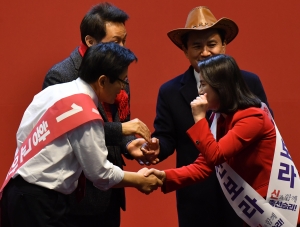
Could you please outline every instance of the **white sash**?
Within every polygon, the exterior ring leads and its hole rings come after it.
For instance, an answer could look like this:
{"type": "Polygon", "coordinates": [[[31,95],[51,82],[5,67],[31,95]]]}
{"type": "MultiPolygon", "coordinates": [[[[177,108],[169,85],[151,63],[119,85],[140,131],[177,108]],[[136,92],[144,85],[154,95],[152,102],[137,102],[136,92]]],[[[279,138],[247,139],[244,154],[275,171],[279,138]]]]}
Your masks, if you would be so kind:
{"type": "MultiPolygon", "coordinates": [[[[296,226],[298,218],[300,198],[300,182],[298,172],[293,162],[273,119],[266,105],[262,102],[262,109],[267,112],[276,129],[276,142],[270,180],[266,200],[261,196],[246,182],[229,166],[226,162],[216,167],[216,173],[223,192],[236,213],[249,225],[253,227],[288,227],[296,226]]],[[[211,131],[216,139],[217,120],[220,116],[219,114],[215,114],[211,127],[211,131]]]]}
{"type": "Polygon", "coordinates": [[[17,174],[18,169],[22,167],[23,165],[37,154],[47,145],[63,134],[89,121],[95,120],[97,119],[102,120],[102,119],[91,97],[86,94],[78,93],[79,94],[74,94],[58,100],[51,106],[47,110],[40,118],[20,147],[16,149],[14,160],[0,189],[0,199],[1,199],[3,190],[9,180],[17,174]]]}

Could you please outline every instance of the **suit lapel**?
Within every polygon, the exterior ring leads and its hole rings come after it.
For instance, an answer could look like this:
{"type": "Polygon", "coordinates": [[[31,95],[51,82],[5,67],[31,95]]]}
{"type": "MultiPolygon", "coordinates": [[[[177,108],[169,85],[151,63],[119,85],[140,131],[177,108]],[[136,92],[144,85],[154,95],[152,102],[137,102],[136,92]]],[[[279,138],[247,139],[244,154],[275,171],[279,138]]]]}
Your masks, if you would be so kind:
{"type": "Polygon", "coordinates": [[[180,91],[182,95],[188,104],[198,96],[198,93],[196,80],[194,74],[194,70],[192,66],[190,66],[190,68],[185,72],[181,81],[181,85],[180,91]]]}
{"type": "MultiPolygon", "coordinates": [[[[182,87],[181,85],[180,91],[182,95],[188,104],[190,105],[191,101],[193,101],[199,94],[198,95],[198,90],[196,84],[197,83],[194,74],[194,70],[192,66],[190,66],[190,68],[185,72],[181,81],[182,87]]],[[[206,119],[208,120],[212,112],[211,110],[208,110],[206,114],[206,119]]]]}
{"type": "Polygon", "coordinates": [[[118,108],[116,104],[112,104],[114,105],[111,105],[113,120],[116,122],[120,122],[120,120],[118,112],[118,108]]]}
{"type": "Polygon", "coordinates": [[[100,114],[105,122],[108,122],[108,119],[105,112],[103,107],[101,103],[98,104],[98,109],[100,114]]]}
{"type": "MultiPolygon", "coordinates": [[[[118,112],[117,107],[115,104],[114,104],[110,105],[110,106],[112,113],[112,117],[114,122],[118,122],[120,121],[118,112]]],[[[98,106],[99,113],[100,113],[102,117],[105,122],[108,122],[108,118],[105,112],[104,108],[100,102],[98,106]]]]}

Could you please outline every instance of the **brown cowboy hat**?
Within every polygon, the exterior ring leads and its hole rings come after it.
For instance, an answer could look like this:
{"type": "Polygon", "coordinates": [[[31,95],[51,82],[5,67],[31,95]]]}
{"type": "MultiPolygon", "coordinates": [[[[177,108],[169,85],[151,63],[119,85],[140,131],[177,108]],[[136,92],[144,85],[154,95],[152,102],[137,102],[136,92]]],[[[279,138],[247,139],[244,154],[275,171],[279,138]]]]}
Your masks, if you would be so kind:
{"type": "Polygon", "coordinates": [[[225,40],[227,44],[231,42],[235,37],[238,33],[238,27],[235,22],[230,19],[224,17],[218,20],[214,16],[210,10],[210,9],[205,6],[200,6],[191,10],[188,16],[186,23],[185,28],[179,28],[171,31],[167,33],[168,36],[175,45],[182,49],[182,42],[181,37],[188,32],[196,30],[203,30],[211,28],[220,29],[225,30],[225,40]]]}

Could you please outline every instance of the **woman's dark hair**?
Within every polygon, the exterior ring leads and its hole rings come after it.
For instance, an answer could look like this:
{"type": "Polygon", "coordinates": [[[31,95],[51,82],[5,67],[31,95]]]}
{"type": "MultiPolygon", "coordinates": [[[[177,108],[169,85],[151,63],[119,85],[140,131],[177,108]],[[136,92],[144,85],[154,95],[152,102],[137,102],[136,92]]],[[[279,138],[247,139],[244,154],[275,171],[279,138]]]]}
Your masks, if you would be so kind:
{"type": "Polygon", "coordinates": [[[92,46],[88,48],[83,58],[79,71],[79,77],[83,80],[88,83],[92,83],[96,81],[102,74],[108,77],[111,83],[115,82],[124,71],[133,61],[137,61],[137,59],[133,52],[126,48],[121,46],[116,43],[112,42],[106,43],[100,43],[92,46]]]}
{"type": "Polygon", "coordinates": [[[261,107],[261,100],[254,95],[249,89],[244,80],[240,70],[235,60],[231,56],[221,54],[212,56],[198,63],[200,73],[203,78],[217,93],[219,97],[220,101],[220,106],[217,112],[225,113],[228,114],[236,112],[237,110],[244,109],[251,107],[261,107]]]}
{"type": "Polygon", "coordinates": [[[110,4],[110,3],[105,2],[99,4],[92,7],[89,12],[87,12],[80,25],[81,39],[82,43],[86,44],[85,41],[85,37],[88,35],[92,36],[95,39],[99,42],[106,36],[106,22],[116,22],[125,24],[125,22],[129,17],[125,12],[118,8],[110,4]]]}

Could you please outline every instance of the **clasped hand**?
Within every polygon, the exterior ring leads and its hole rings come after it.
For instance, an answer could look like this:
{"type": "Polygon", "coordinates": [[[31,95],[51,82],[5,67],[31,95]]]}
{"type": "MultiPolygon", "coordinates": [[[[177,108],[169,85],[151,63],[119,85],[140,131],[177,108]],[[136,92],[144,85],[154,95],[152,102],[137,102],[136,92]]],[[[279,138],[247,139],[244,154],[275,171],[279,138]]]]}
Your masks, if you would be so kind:
{"type": "Polygon", "coordinates": [[[165,175],[164,171],[160,171],[155,169],[149,169],[144,167],[137,172],[138,174],[142,175],[142,179],[139,184],[139,187],[137,187],[138,190],[142,192],[142,193],[149,194],[155,190],[163,185],[163,181],[165,180],[165,175]]]}
{"type": "Polygon", "coordinates": [[[142,121],[137,118],[127,122],[123,122],[122,125],[122,134],[125,135],[138,135],[142,137],[143,138],[136,139],[132,141],[127,145],[127,149],[130,155],[135,159],[142,165],[147,164],[145,165],[155,164],[159,162],[159,161],[157,157],[159,153],[159,143],[158,139],[154,138],[151,138],[151,134],[150,131],[146,125],[142,121]]]}
{"type": "Polygon", "coordinates": [[[142,165],[147,164],[145,165],[156,164],[159,162],[158,155],[160,151],[159,142],[160,141],[156,138],[151,138],[151,142],[146,142],[146,140],[142,138],[138,138],[138,139],[133,140],[127,147],[128,152],[130,153],[133,158],[134,158],[142,165]]]}

